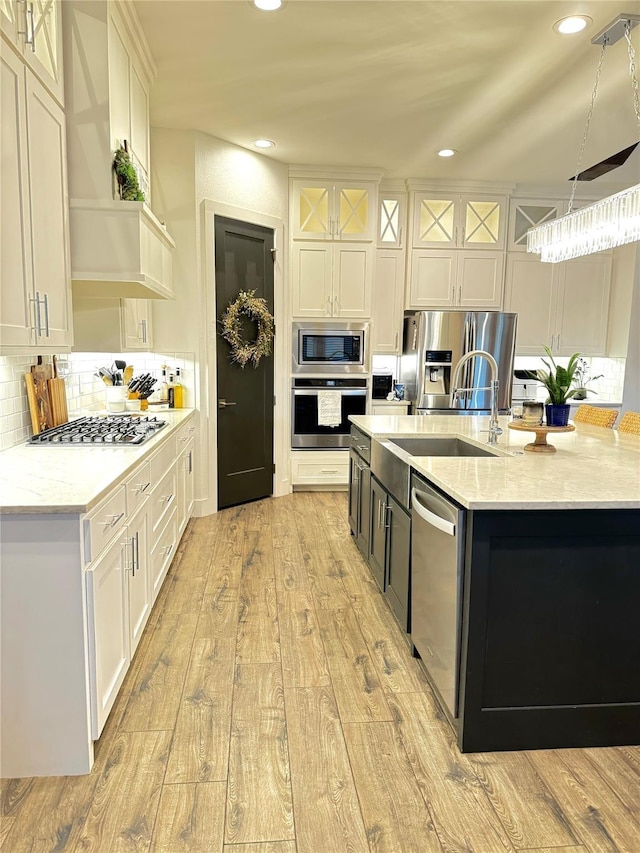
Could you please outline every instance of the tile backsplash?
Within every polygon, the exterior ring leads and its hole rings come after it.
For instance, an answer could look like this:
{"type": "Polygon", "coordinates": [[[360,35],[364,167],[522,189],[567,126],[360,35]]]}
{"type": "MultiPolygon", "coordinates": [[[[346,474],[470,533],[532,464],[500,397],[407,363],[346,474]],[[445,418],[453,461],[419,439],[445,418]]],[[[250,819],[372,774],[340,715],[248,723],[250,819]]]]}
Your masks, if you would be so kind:
{"type": "MultiPolygon", "coordinates": [[[[181,367],[181,381],[185,388],[185,406],[193,406],[194,372],[194,355],[190,353],[157,354],[151,353],[96,353],[73,353],[60,355],[58,359],[59,373],[65,380],[69,416],[72,418],[104,409],[105,385],[95,374],[98,367],[111,365],[114,359],[121,359],[134,366],[134,375],[149,372],[157,378],[159,387],[162,365],[167,364],[170,368],[181,367]]],[[[4,450],[26,441],[32,434],[31,422],[24,380],[24,376],[36,361],[35,355],[0,356],[0,449],[4,450]]]]}
{"type": "MultiPolygon", "coordinates": [[[[590,382],[586,387],[596,393],[588,395],[587,401],[596,402],[618,403],[622,402],[626,358],[588,357],[584,355],[584,359],[590,366],[590,376],[597,376],[602,374],[602,378],[590,382]]],[[[525,356],[517,356],[514,361],[514,369],[533,370],[538,368],[547,369],[540,358],[525,356]]],[[[538,391],[538,399],[543,400],[547,397],[546,389],[540,384],[538,391]]],[[[566,367],[568,358],[557,357],[556,362],[566,367]]]]}

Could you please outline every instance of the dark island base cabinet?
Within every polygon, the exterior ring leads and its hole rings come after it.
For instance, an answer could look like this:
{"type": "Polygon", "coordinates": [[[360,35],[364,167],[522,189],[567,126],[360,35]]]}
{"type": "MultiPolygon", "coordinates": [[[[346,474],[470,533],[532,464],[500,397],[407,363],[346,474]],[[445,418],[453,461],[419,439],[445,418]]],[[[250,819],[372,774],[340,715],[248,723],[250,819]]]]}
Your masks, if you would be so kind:
{"type": "Polygon", "coordinates": [[[410,608],[409,604],[411,537],[411,517],[372,474],[370,509],[371,514],[369,564],[372,573],[401,627],[408,633],[410,629],[410,608]]]}
{"type": "Polygon", "coordinates": [[[458,743],[463,752],[519,749],[627,745],[640,743],[640,510],[469,512],[467,518],[458,743]]]}
{"type": "Polygon", "coordinates": [[[364,558],[368,560],[370,531],[370,469],[365,461],[358,456],[354,450],[350,450],[349,479],[349,524],[356,543],[364,558]]]}

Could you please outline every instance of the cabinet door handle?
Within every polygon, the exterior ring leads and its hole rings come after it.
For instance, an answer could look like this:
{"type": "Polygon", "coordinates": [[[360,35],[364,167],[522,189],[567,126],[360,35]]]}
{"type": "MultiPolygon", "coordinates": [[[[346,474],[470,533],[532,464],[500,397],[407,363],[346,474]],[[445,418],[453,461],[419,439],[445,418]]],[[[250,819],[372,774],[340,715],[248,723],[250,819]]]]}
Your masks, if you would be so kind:
{"type": "Polygon", "coordinates": [[[25,8],[25,30],[18,30],[18,35],[24,36],[25,44],[29,45],[34,53],[35,51],[35,32],[34,19],[33,2],[26,2],[26,0],[20,0],[20,2],[24,2],[25,8]]]}
{"type": "Polygon", "coordinates": [[[141,494],[145,492],[150,485],[150,481],[146,483],[140,483],[136,485],[136,489],[135,491],[139,494],[141,494]]]}
{"type": "Polygon", "coordinates": [[[37,337],[42,334],[41,322],[39,293],[37,291],[35,296],[29,296],[29,302],[33,303],[34,309],[34,324],[32,327],[36,334],[37,337]]]}
{"type": "Polygon", "coordinates": [[[141,335],[142,343],[147,344],[147,323],[146,319],[143,319],[138,322],[141,328],[141,335]]]}
{"type": "Polygon", "coordinates": [[[173,550],[174,544],[173,542],[172,544],[167,547],[164,552],[164,556],[167,557],[168,557],[172,550],[173,550]]]}
{"type": "Polygon", "coordinates": [[[137,531],[135,537],[135,571],[139,571],[140,567],[140,562],[139,539],[139,531],[137,531]]]}
{"type": "Polygon", "coordinates": [[[160,501],[160,502],[165,503],[170,503],[174,496],[172,492],[171,494],[170,494],[166,496],[161,496],[160,501]]]}
{"type": "Polygon", "coordinates": [[[190,475],[193,471],[193,450],[190,450],[188,455],[189,463],[188,472],[190,475]]]}
{"type": "Polygon", "coordinates": [[[120,514],[116,514],[112,515],[111,520],[102,522],[103,526],[106,530],[113,527],[118,523],[120,519],[124,517],[125,513],[121,512],[120,514]]]}
{"type": "Polygon", "coordinates": [[[394,348],[397,352],[398,348],[399,338],[399,333],[397,332],[395,333],[394,344],[394,348]]]}
{"type": "Polygon", "coordinates": [[[50,336],[49,321],[49,315],[48,294],[45,292],[43,301],[45,312],[45,336],[48,337],[50,336]]]}
{"type": "Polygon", "coordinates": [[[403,243],[403,228],[402,224],[399,228],[398,237],[398,243],[399,247],[402,247],[403,243]]]}
{"type": "Polygon", "coordinates": [[[385,521],[384,525],[385,529],[390,527],[391,515],[391,506],[386,504],[384,516],[383,517],[385,521]]]}
{"type": "Polygon", "coordinates": [[[452,287],[452,303],[455,304],[455,283],[452,287]]]}

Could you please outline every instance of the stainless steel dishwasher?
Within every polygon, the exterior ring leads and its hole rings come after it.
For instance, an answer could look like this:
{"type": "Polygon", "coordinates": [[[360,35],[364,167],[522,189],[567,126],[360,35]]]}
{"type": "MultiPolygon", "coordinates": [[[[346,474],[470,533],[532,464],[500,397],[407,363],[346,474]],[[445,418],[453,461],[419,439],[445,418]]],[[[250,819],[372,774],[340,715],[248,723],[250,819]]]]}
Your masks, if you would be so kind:
{"type": "Polygon", "coordinates": [[[445,709],[453,720],[458,717],[458,700],[463,572],[464,566],[465,511],[446,499],[419,475],[411,474],[412,543],[411,622],[411,641],[420,656],[434,686],[439,694],[445,709]]]}

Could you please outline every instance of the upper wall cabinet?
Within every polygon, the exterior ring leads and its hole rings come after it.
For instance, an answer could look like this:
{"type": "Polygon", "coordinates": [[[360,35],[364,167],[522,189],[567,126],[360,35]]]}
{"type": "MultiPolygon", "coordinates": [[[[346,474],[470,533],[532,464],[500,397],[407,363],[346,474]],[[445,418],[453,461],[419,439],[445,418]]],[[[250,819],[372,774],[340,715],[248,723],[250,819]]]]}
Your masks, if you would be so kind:
{"type": "Polygon", "coordinates": [[[376,183],[372,181],[318,179],[296,179],[292,179],[292,237],[296,239],[313,240],[373,241],[375,237],[376,223],[376,183]]]}
{"type": "Polygon", "coordinates": [[[69,231],[64,113],[58,104],[16,53],[0,38],[2,120],[1,125],[1,183],[0,275],[3,285],[0,289],[0,335],[3,351],[10,352],[12,347],[37,346],[40,352],[67,350],[72,343],[69,231]]]}
{"type": "Polygon", "coordinates": [[[0,28],[5,36],[14,46],[42,83],[62,106],[64,92],[62,68],[61,0],[0,0],[0,28]]]}
{"type": "Polygon", "coordinates": [[[112,298],[171,298],[173,294],[171,254],[175,244],[150,209],[149,92],[155,68],[132,3],[123,3],[112,0],[65,0],[63,26],[71,220],[71,262],[74,293],[84,296],[112,298]],[[120,201],[111,166],[115,150],[126,141],[146,202],[120,201]]]}
{"type": "Polygon", "coordinates": [[[377,243],[378,249],[402,249],[405,245],[407,198],[406,192],[388,191],[380,187],[378,194],[378,222],[377,243]]]}
{"type": "Polygon", "coordinates": [[[511,198],[510,203],[508,238],[508,251],[527,251],[527,233],[529,229],[550,221],[562,215],[566,202],[557,199],[552,200],[525,198],[511,198]]]}
{"type": "Polygon", "coordinates": [[[413,193],[413,210],[412,243],[414,248],[459,248],[496,250],[504,247],[506,227],[507,196],[484,193],[474,194],[460,194],[441,192],[418,191],[413,193]]]}

